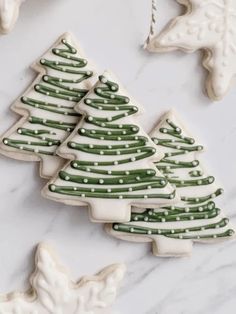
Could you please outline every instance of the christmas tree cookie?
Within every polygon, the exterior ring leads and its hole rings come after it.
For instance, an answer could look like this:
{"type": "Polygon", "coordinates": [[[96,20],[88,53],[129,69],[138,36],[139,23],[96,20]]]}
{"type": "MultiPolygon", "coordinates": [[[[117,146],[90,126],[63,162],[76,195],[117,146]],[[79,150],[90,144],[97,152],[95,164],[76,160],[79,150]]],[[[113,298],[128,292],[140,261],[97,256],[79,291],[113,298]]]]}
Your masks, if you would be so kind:
{"type": "Polygon", "coordinates": [[[77,107],[80,112],[86,115],[75,130],[59,149],[60,156],[71,160],[46,187],[42,193],[47,197],[71,205],[89,205],[91,220],[99,222],[126,221],[130,220],[131,206],[135,205],[143,207],[173,203],[176,197],[174,188],[169,185],[167,180],[156,168],[153,162],[160,160],[164,156],[158,152],[155,145],[138,124],[136,117],[140,110],[139,106],[129,97],[124,89],[111,74],[105,72],[91,90],[77,107]]]}
{"type": "Polygon", "coordinates": [[[107,224],[107,231],[114,236],[121,239],[139,242],[153,242],[153,254],[161,256],[178,256],[189,255],[192,250],[192,246],[193,242],[203,242],[210,243],[231,238],[234,234],[234,229],[229,225],[229,221],[215,203],[215,199],[223,193],[222,189],[217,187],[214,177],[208,175],[203,169],[198,159],[199,153],[203,150],[203,146],[199,145],[189,134],[173,112],[169,112],[163,119],[156,129],[151,133],[151,137],[156,145],[158,150],[164,152],[164,158],[156,164],[157,168],[161,171],[172,185],[176,187],[178,193],[181,197],[181,201],[175,205],[158,207],[157,209],[135,210],[132,213],[130,222],[125,224],[119,223],[115,223],[111,226],[107,224]]]}
{"type": "Polygon", "coordinates": [[[64,162],[56,153],[58,147],[68,136],[74,129],[80,119],[80,114],[74,110],[75,105],[85,96],[88,90],[93,84],[92,80],[94,76],[93,68],[89,65],[87,60],[83,58],[77,44],[75,43],[70,34],[63,34],[48,52],[33,65],[33,69],[39,73],[39,75],[23,96],[18,99],[11,109],[23,117],[1,138],[0,152],[5,155],[16,159],[32,161],[40,161],[41,166],[40,173],[42,177],[52,177],[64,162]]]}
{"type": "Polygon", "coordinates": [[[49,247],[42,243],[38,248],[36,254],[36,270],[30,279],[31,289],[27,293],[17,292],[0,296],[0,314],[54,314],[58,313],[77,314],[83,314],[87,313],[96,314],[100,314],[109,309],[116,298],[118,289],[125,273],[125,266],[122,264],[113,265],[106,268],[96,276],[83,278],[77,283],[70,280],[68,273],[59,263],[58,259],[49,247]]]}

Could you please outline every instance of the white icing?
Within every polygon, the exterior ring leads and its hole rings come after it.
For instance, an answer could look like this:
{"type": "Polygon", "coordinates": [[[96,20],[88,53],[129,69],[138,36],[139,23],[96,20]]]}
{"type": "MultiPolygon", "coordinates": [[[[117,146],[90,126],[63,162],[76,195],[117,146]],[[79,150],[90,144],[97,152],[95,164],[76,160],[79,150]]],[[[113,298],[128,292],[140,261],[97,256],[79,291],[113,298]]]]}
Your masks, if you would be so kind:
{"type": "MultiPolygon", "coordinates": [[[[90,217],[92,221],[104,222],[119,221],[130,221],[131,205],[143,207],[150,206],[154,207],[161,204],[169,204],[175,202],[179,197],[169,200],[165,198],[153,198],[147,199],[147,197],[137,199],[124,199],[122,195],[119,196],[119,199],[95,198],[74,196],[56,193],[52,193],[46,185],[43,193],[45,197],[71,205],[81,205],[88,204],[90,208],[90,217]]],[[[99,161],[114,161],[114,155],[93,155],[86,152],[71,149],[67,144],[69,142],[89,144],[100,144],[99,140],[94,139],[81,136],[78,131],[82,126],[86,129],[92,129],[95,127],[82,119],[74,131],[60,147],[58,151],[59,155],[65,158],[75,160],[88,160],[95,163],[99,161]]],[[[156,177],[164,177],[156,168],[153,162],[158,161],[164,156],[158,150],[153,156],[139,160],[132,159],[132,161],[124,164],[116,164],[115,162],[113,167],[109,166],[100,166],[99,169],[121,171],[140,169],[152,169],[156,171],[156,177]]],[[[78,110],[86,115],[91,116],[107,118],[108,111],[102,110],[97,110],[84,104],[82,100],[77,106],[78,110]]],[[[148,189],[144,194],[170,194],[174,192],[174,188],[167,184],[164,188],[158,188],[148,189]]],[[[56,175],[49,183],[58,186],[73,186],[78,187],[82,185],[74,182],[63,180],[56,175]]],[[[131,124],[138,125],[136,118],[137,113],[134,115],[122,118],[115,123],[131,124]]],[[[72,175],[85,175],[84,173],[77,169],[72,168],[69,162],[62,170],[72,175]]],[[[156,152],[156,146],[141,127],[138,135],[146,137],[148,141],[146,145],[153,148],[156,152]]],[[[99,81],[89,93],[85,97],[92,98],[99,97],[94,93],[94,89],[101,85],[99,81]]],[[[104,75],[112,82],[118,82],[110,73],[106,72],[104,75]]],[[[118,95],[124,95],[128,97],[127,93],[120,84],[118,95]]],[[[126,194],[143,194],[145,190],[137,191],[129,190],[126,194]]],[[[101,142],[102,145],[113,145],[114,142],[107,140],[101,142]]],[[[86,176],[98,178],[98,174],[87,172],[86,176]]],[[[132,99],[129,103],[139,108],[141,107],[132,99]]],[[[100,183],[103,188],[109,189],[111,185],[103,185],[102,180],[100,183]]],[[[116,159],[124,160],[124,156],[117,154],[116,159]]],[[[98,185],[89,184],[89,188],[94,189],[98,187],[98,185]]],[[[119,188],[122,186],[113,184],[111,188],[119,188]]],[[[127,142],[121,140],[119,144],[126,144],[127,142]]],[[[125,158],[132,157],[128,153],[125,158]]],[[[102,175],[103,178],[109,175],[102,175]]],[[[111,111],[111,116],[115,112],[111,111]]],[[[126,188],[128,185],[124,185],[126,188]]],[[[87,188],[86,184],[84,187],[87,188]]]]}
{"type": "Polygon", "coordinates": [[[177,18],[159,35],[152,39],[147,48],[151,51],[160,51],[180,48],[187,52],[193,52],[199,49],[205,49],[206,53],[204,60],[204,66],[211,72],[207,84],[207,89],[210,97],[217,100],[222,98],[226,93],[236,72],[236,34],[235,30],[236,26],[236,0],[177,0],[182,4],[186,5],[188,9],[187,14],[177,18]]]}
{"type": "Polygon", "coordinates": [[[5,33],[3,34],[10,32],[14,26],[17,20],[19,13],[20,6],[24,0],[0,0],[0,33],[5,33]]]}
{"type": "MultiPolygon", "coordinates": [[[[71,123],[76,125],[81,118],[75,115],[66,115],[41,109],[41,108],[30,106],[22,102],[20,98],[13,104],[13,110],[24,117],[14,125],[3,135],[1,139],[5,138],[9,138],[12,140],[28,141],[28,145],[24,144],[20,149],[2,144],[2,139],[0,145],[1,153],[10,157],[22,160],[29,160],[42,161],[40,175],[47,178],[52,177],[63,163],[63,161],[60,157],[56,156],[57,145],[47,146],[37,146],[38,143],[43,141],[43,137],[40,139],[21,134],[18,130],[18,128],[25,128],[37,132],[37,130],[45,130],[49,132],[45,137],[62,142],[68,137],[72,130],[64,130],[44,125],[30,123],[30,117],[36,117],[48,121],[46,120],[60,121],[63,123],[71,123]],[[39,150],[45,151],[53,155],[47,155],[40,152],[39,150]],[[32,151],[27,151],[27,149],[32,149],[32,151]],[[35,142],[34,146],[31,142],[35,142]]],[[[35,81],[30,86],[27,91],[23,94],[25,98],[31,98],[36,100],[55,104],[59,106],[64,106],[63,111],[72,113],[75,113],[74,108],[77,102],[48,96],[41,93],[37,93],[34,88],[40,83],[50,88],[53,88],[42,80],[44,75],[71,80],[76,80],[80,78],[81,74],[75,74],[59,71],[49,67],[44,67],[40,64],[40,60],[44,59],[48,60],[65,62],[66,60],[57,55],[52,52],[52,48],[58,48],[65,49],[65,45],[60,41],[64,39],[71,45],[76,48],[79,46],[68,32],[60,37],[54,45],[35,63],[33,67],[39,74],[35,81]]],[[[62,83],[68,87],[88,90],[92,86],[94,78],[92,77],[86,79],[81,82],[73,83],[62,83]]],[[[88,70],[93,70],[89,63],[85,66],[80,68],[81,71],[87,71],[90,73],[95,73],[88,70]]],[[[84,59],[83,55],[78,47],[75,57],[84,59]]]]}
{"type": "Polygon", "coordinates": [[[32,286],[32,291],[29,293],[23,293],[17,292],[5,295],[0,295],[0,314],[89,314],[100,314],[110,307],[115,300],[118,288],[125,272],[125,266],[121,264],[114,265],[106,268],[96,276],[90,278],[84,277],[77,283],[71,281],[66,271],[58,263],[54,255],[48,247],[41,244],[38,248],[36,256],[36,271],[32,276],[30,281],[32,286]]]}
{"type": "MultiPolygon", "coordinates": [[[[107,232],[120,239],[138,242],[153,242],[153,253],[158,256],[182,256],[189,255],[192,250],[192,245],[193,241],[210,242],[226,239],[229,235],[222,237],[216,237],[230,230],[231,228],[233,236],[233,230],[231,225],[227,224],[222,227],[217,225],[226,217],[222,211],[214,217],[198,219],[190,218],[190,220],[182,220],[181,215],[174,221],[168,221],[164,218],[158,222],[149,222],[148,218],[138,222],[138,218],[124,225],[130,226],[130,232],[119,231],[119,224],[115,224],[113,230],[112,226],[106,225],[107,232]],[[134,234],[134,227],[141,227],[155,230],[172,230],[173,235],[177,229],[183,229],[186,231],[179,234],[179,239],[152,234],[150,230],[146,234],[138,233],[134,234]],[[192,231],[188,229],[202,227],[201,230],[192,231]],[[185,236],[195,237],[193,239],[181,239],[185,236]],[[204,226],[213,225],[214,223],[215,227],[210,228],[204,228],[204,226]],[[208,238],[199,238],[204,236],[208,238]]],[[[175,155],[176,151],[173,147],[160,146],[161,139],[173,140],[173,136],[164,131],[171,128],[167,121],[169,120],[177,126],[180,126],[182,131],[181,135],[189,139],[193,138],[177,118],[172,110],[166,114],[158,125],[153,131],[150,136],[159,140],[155,142],[159,150],[166,154],[173,153],[173,156],[167,157],[168,160],[178,160],[186,162],[191,162],[198,159],[200,151],[186,152],[187,154],[175,155]]],[[[187,197],[196,198],[206,197],[212,195],[212,202],[216,196],[215,192],[220,189],[214,180],[210,180],[209,184],[193,186],[177,187],[177,192],[181,198],[187,197]]],[[[186,181],[194,179],[190,174],[192,168],[182,167],[180,168],[172,169],[168,178],[171,179],[186,181]]],[[[182,207],[187,214],[191,207],[205,205],[209,202],[194,203],[190,204],[183,200],[175,204],[170,211],[162,207],[155,209],[155,212],[164,212],[167,218],[171,211],[175,207],[182,207]]],[[[202,166],[200,162],[199,165],[192,169],[199,172],[198,178],[200,182],[209,176],[207,172],[202,166]]],[[[160,167],[166,166],[164,161],[160,161],[156,165],[160,167]]],[[[195,140],[193,147],[201,146],[195,140]]],[[[139,213],[143,210],[135,208],[133,211],[139,213]]],[[[184,147],[187,144],[180,144],[184,147]]],[[[198,212],[203,212],[203,209],[198,212]]]]}

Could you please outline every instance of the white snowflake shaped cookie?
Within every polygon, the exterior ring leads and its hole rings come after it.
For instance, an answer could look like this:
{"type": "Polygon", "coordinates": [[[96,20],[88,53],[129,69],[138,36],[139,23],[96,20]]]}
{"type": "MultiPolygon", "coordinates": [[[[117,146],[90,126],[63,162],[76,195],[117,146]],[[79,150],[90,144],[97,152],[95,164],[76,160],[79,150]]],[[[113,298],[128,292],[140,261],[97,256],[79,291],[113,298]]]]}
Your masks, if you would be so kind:
{"type": "Polygon", "coordinates": [[[207,90],[209,97],[215,100],[220,100],[227,92],[236,73],[236,0],[176,0],[187,7],[187,13],[174,19],[164,31],[159,35],[150,40],[147,47],[149,51],[164,51],[177,49],[181,49],[186,52],[194,52],[199,49],[203,49],[205,53],[203,63],[204,67],[210,72],[207,82],[207,90]]]}
{"type": "Polygon", "coordinates": [[[77,314],[102,314],[112,304],[116,297],[118,287],[124,275],[125,269],[125,265],[115,265],[108,267],[96,276],[92,277],[84,277],[76,284],[70,280],[67,273],[58,263],[54,255],[46,245],[40,244],[36,254],[36,270],[30,281],[33,288],[27,293],[14,293],[6,295],[0,295],[0,314],[77,314]]]}
{"type": "Polygon", "coordinates": [[[5,34],[11,31],[17,19],[19,14],[19,10],[20,6],[24,0],[0,0],[0,33],[4,33],[5,34]]]}

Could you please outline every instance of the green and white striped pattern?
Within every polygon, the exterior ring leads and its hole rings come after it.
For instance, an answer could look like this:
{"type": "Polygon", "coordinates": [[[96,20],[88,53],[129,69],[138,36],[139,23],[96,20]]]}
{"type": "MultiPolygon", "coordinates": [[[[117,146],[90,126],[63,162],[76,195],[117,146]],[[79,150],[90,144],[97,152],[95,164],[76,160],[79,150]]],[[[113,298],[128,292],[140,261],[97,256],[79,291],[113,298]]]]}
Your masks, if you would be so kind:
{"type": "Polygon", "coordinates": [[[142,236],[153,237],[162,236],[175,239],[200,240],[207,240],[231,237],[235,231],[228,226],[229,222],[217,207],[214,201],[216,197],[222,194],[223,190],[216,186],[214,177],[206,175],[203,170],[198,159],[198,152],[202,151],[203,147],[197,144],[193,138],[187,135],[173,113],[169,113],[153,133],[152,138],[158,149],[163,151],[165,155],[163,159],[156,164],[157,167],[171,184],[176,187],[178,193],[181,197],[181,202],[173,206],[163,206],[157,209],[147,209],[144,211],[135,211],[133,212],[129,223],[121,224],[117,223],[113,224],[112,234],[116,236],[116,233],[120,235],[130,234],[142,236]]]}
{"type": "MultiPolygon", "coordinates": [[[[59,172],[59,177],[52,181],[49,187],[50,191],[57,200],[63,200],[73,197],[77,200],[80,200],[89,203],[92,198],[94,205],[94,199],[114,200],[114,203],[120,200],[126,201],[130,209],[130,201],[133,203],[155,204],[172,203],[175,196],[175,191],[168,183],[166,179],[155,167],[153,160],[161,160],[154,144],[144,131],[136,124],[133,115],[136,115],[139,109],[137,105],[131,100],[117,83],[107,74],[106,76],[100,76],[99,81],[94,88],[79,105],[80,110],[85,113],[85,118],[67,143],[67,148],[62,148],[66,155],[75,155],[76,159],[59,172]]],[[[106,206],[104,202],[98,204],[101,208],[106,206]]]]}
{"type": "Polygon", "coordinates": [[[86,60],[80,54],[70,36],[65,36],[58,41],[39,61],[37,67],[40,73],[37,79],[24,95],[18,100],[13,109],[17,112],[25,114],[27,112],[26,118],[17,124],[3,137],[1,146],[3,150],[14,152],[17,159],[17,154],[25,154],[27,160],[27,155],[48,156],[54,156],[58,147],[68,136],[74,129],[80,118],[80,114],[75,111],[74,107],[86,94],[89,88],[92,84],[90,81],[94,74],[92,70],[88,65],[86,60]]]}

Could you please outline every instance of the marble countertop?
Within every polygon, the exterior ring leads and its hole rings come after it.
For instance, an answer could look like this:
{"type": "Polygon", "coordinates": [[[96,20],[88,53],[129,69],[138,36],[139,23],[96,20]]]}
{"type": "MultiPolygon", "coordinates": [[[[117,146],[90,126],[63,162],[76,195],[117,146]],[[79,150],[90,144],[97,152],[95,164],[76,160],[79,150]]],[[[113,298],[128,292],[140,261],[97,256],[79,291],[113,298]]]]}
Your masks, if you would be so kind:
{"type": "MultiPolygon", "coordinates": [[[[18,117],[9,110],[12,101],[23,92],[35,76],[28,66],[50,47],[59,36],[66,31],[72,31],[83,47],[87,55],[96,63],[100,70],[109,69],[116,74],[135,98],[147,109],[140,122],[149,132],[161,115],[172,107],[176,109],[189,128],[207,147],[207,151],[202,155],[202,159],[226,191],[219,201],[220,205],[236,225],[236,165],[235,161],[236,123],[236,85],[222,101],[213,104],[202,92],[207,72],[201,68],[201,53],[187,55],[179,52],[157,55],[151,55],[140,49],[147,33],[150,11],[150,3],[146,0],[28,0],[22,5],[20,17],[15,29],[10,35],[0,37],[0,133],[4,132],[18,117]]],[[[0,292],[15,290],[23,290],[28,288],[27,280],[34,267],[34,248],[40,241],[46,241],[53,245],[64,263],[73,272],[73,277],[78,278],[85,274],[92,274],[113,262],[125,262],[129,268],[114,309],[116,314],[234,314],[236,306],[236,240],[214,245],[195,245],[192,257],[179,259],[152,257],[149,244],[137,244],[119,241],[108,236],[103,230],[102,225],[89,223],[87,209],[66,206],[42,198],[40,192],[46,181],[38,177],[38,163],[23,162],[0,157],[1,188],[0,193],[0,292]]],[[[159,28],[169,19],[180,12],[179,7],[173,0],[159,1],[159,28]]]]}

